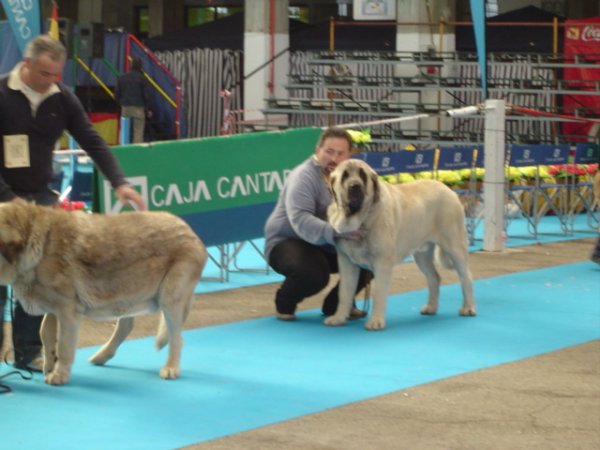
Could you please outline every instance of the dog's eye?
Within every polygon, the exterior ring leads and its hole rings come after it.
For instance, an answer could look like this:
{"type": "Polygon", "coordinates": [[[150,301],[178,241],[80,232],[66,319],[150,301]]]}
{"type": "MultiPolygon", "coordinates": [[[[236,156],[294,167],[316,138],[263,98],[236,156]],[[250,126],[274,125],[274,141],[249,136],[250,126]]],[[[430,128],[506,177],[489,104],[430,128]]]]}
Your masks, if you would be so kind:
{"type": "Polygon", "coordinates": [[[342,175],[341,180],[342,182],[346,180],[347,179],[349,175],[347,171],[344,171],[342,175]]]}
{"type": "Polygon", "coordinates": [[[366,185],[367,179],[367,175],[365,171],[361,168],[359,172],[360,177],[364,184],[365,183],[366,185]]]}

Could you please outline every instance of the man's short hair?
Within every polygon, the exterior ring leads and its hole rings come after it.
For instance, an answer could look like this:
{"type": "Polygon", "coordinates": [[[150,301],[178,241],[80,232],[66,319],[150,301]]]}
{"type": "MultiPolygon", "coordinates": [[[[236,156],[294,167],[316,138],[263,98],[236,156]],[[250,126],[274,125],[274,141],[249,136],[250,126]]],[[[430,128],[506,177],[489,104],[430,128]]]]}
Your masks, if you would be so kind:
{"type": "Polygon", "coordinates": [[[352,148],[354,144],[352,139],[350,135],[347,130],[339,127],[329,127],[322,132],[318,140],[317,145],[318,147],[322,147],[324,143],[327,138],[339,138],[346,139],[349,145],[349,149],[353,149],[352,148]]]}
{"type": "Polygon", "coordinates": [[[63,44],[49,35],[43,34],[44,35],[39,35],[29,41],[25,48],[24,57],[27,58],[33,63],[41,54],[45,53],[54,61],[64,61],[68,55],[63,44]]]}
{"type": "Polygon", "coordinates": [[[138,57],[134,57],[131,61],[131,69],[135,69],[140,70],[142,69],[142,62],[140,58],[138,57]]]}

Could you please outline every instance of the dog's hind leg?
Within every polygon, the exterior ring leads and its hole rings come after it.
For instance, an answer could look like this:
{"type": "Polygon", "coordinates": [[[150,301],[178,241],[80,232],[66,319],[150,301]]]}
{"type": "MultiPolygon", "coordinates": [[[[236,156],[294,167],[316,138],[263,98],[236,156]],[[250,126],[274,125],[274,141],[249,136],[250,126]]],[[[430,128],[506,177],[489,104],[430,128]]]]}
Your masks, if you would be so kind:
{"type": "Polygon", "coordinates": [[[463,296],[463,304],[459,311],[459,316],[476,316],[476,303],[475,303],[472,277],[468,265],[468,259],[469,257],[468,250],[464,249],[457,249],[450,254],[459,277],[463,296]]]}
{"type": "Polygon", "coordinates": [[[134,325],[134,317],[121,317],[118,321],[115,329],[109,341],[104,344],[105,345],[88,360],[95,365],[103,365],[115,355],[117,349],[124,341],[128,336],[132,330],[134,325]]]}
{"type": "Polygon", "coordinates": [[[449,256],[458,275],[460,280],[463,297],[463,303],[459,311],[460,316],[476,316],[476,306],[474,296],[472,277],[468,265],[469,256],[466,235],[462,240],[453,240],[441,247],[449,256]]]}
{"type": "MultiPolygon", "coordinates": [[[[161,369],[159,373],[160,377],[164,379],[177,379],[180,375],[180,365],[181,351],[183,344],[183,340],[181,334],[181,330],[183,323],[183,310],[179,308],[167,306],[162,310],[163,316],[160,327],[165,331],[159,330],[159,334],[157,338],[157,347],[162,342],[169,342],[167,362],[161,369]]],[[[174,295],[186,295],[179,292],[174,295]]]]}
{"type": "Polygon", "coordinates": [[[158,302],[163,316],[157,338],[157,347],[163,342],[169,342],[168,356],[166,363],[159,372],[160,377],[164,379],[174,379],[180,377],[180,361],[183,342],[181,331],[184,322],[189,312],[193,300],[194,290],[202,271],[202,265],[198,271],[190,270],[190,262],[185,260],[172,266],[166,276],[160,289],[158,302]]]}
{"type": "Polygon", "coordinates": [[[434,255],[435,245],[429,244],[428,248],[423,251],[418,251],[413,254],[413,257],[418,267],[425,276],[428,284],[428,301],[421,309],[421,314],[426,315],[433,315],[437,313],[439,305],[440,282],[441,278],[434,264],[434,255]]]}
{"type": "Polygon", "coordinates": [[[463,304],[459,311],[460,316],[476,316],[476,305],[475,301],[471,274],[467,266],[457,266],[457,271],[460,278],[463,295],[463,304]]]}

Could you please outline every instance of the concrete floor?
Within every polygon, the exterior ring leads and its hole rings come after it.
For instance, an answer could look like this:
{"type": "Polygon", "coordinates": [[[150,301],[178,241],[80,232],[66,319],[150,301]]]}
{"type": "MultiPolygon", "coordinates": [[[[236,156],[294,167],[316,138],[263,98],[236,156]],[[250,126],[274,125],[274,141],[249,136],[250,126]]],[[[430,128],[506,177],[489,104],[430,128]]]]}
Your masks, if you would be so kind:
{"type": "MultiPolygon", "coordinates": [[[[186,447],[186,450],[285,449],[328,450],[434,449],[447,450],[492,449],[523,450],[589,450],[600,449],[600,340],[535,357],[446,379],[219,439],[186,447]]],[[[501,254],[478,252],[472,254],[470,265],[474,280],[588,260],[595,242],[594,238],[512,248],[501,254]]],[[[272,284],[198,295],[185,327],[191,329],[273,315],[273,296],[279,284],[272,284]]],[[[399,293],[426,288],[424,278],[413,263],[404,263],[396,266],[391,292],[399,293]]],[[[80,347],[101,344],[107,340],[113,329],[113,323],[86,320],[80,331],[80,347]]],[[[130,339],[155,335],[157,321],[156,315],[137,318],[130,339]]],[[[303,302],[300,309],[318,308],[325,293],[321,293],[303,302]]],[[[457,283],[455,272],[442,271],[443,284],[457,283]]],[[[590,263],[590,270],[597,270],[600,302],[600,268],[590,263]]]]}

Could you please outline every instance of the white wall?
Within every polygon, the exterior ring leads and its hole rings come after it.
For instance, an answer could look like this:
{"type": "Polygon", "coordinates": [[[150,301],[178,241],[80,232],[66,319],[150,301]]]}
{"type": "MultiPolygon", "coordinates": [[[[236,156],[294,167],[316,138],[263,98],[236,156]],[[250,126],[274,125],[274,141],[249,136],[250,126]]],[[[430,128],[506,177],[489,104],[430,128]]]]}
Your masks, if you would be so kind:
{"type": "Polygon", "coordinates": [[[78,23],[95,22],[100,22],[102,17],[102,3],[104,2],[99,1],[79,0],[78,7],[78,23]]]}

